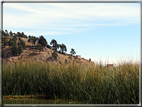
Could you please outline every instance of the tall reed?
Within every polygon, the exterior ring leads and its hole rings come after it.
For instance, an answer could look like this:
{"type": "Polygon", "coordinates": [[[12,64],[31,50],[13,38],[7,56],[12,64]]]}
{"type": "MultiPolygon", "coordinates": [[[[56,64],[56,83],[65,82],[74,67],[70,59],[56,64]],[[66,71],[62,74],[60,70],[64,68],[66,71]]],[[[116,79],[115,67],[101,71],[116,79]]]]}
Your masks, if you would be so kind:
{"type": "Polygon", "coordinates": [[[3,63],[2,82],[2,91],[3,95],[37,95],[41,94],[46,95],[53,95],[55,99],[56,98],[65,99],[74,99],[81,100],[87,103],[92,104],[118,104],[116,103],[125,104],[138,104],[139,102],[139,64],[137,63],[129,63],[119,64],[119,66],[111,68],[106,67],[101,64],[91,65],[80,64],[76,63],[64,64],[58,64],[46,63],[38,61],[33,62],[32,60],[31,62],[27,62],[7,63],[3,63]]]}

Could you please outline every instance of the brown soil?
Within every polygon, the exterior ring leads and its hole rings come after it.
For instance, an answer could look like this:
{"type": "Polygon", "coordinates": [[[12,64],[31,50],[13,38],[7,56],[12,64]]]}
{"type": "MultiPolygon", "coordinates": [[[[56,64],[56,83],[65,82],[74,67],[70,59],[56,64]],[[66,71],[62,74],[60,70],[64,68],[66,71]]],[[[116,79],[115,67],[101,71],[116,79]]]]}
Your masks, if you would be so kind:
{"type": "MultiPolygon", "coordinates": [[[[38,43],[35,44],[35,45],[31,43],[29,43],[27,38],[21,38],[26,44],[27,47],[26,50],[22,50],[24,51],[20,54],[22,55],[17,56],[13,56],[11,51],[10,48],[12,47],[6,46],[4,47],[2,43],[2,50],[5,54],[7,58],[2,60],[4,61],[2,62],[9,62],[7,63],[11,62],[9,63],[13,62],[11,63],[18,61],[22,61],[37,60],[41,60],[45,62],[54,62],[58,63],[62,64],[60,63],[65,63],[65,60],[67,60],[67,63],[72,62],[76,62],[81,64],[85,63],[83,64],[94,64],[94,62],[87,60],[83,58],[77,58],[73,56],[72,56],[69,54],[65,54],[65,53],[63,54],[57,51],[56,51],[58,55],[57,62],[56,61],[52,56],[52,53],[55,51],[46,47],[42,49],[44,50],[39,52],[40,51],[36,49],[32,49],[32,47],[36,47],[38,43]]],[[[8,42],[12,37],[7,37],[8,38],[8,42]]],[[[17,44],[18,42],[18,36],[17,38],[17,44]]]]}

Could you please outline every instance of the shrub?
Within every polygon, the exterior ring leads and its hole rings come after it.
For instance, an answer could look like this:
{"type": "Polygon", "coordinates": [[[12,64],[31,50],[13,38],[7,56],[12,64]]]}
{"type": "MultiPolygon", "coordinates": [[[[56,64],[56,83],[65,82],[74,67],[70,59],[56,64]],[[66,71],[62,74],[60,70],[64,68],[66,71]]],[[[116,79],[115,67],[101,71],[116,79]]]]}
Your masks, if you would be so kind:
{"type": "Polygon", "coordinates": [[[52,54],[52,57],[57,61],[58,54],[54,51],[52,54]]]}

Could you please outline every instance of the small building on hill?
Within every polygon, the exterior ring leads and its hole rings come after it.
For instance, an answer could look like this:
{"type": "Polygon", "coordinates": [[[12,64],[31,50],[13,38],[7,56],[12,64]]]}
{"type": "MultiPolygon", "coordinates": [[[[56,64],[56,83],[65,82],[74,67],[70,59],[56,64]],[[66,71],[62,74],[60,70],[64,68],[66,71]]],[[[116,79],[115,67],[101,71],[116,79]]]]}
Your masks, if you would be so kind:
{"type": "Polygon", "coordinates": [[[76,58],[81,58],[81,55],[76,55],[76,58]]]}
{"type": "Polygon", "coordinates": [[[32,46],[31,49],[37,49],[37,47],[36,46],[32,46]]]}
{"type": "Polygon", "coordinates": [[[107,67],[112,68],[113,66],[113,64],[107,64],[107,67]]]}

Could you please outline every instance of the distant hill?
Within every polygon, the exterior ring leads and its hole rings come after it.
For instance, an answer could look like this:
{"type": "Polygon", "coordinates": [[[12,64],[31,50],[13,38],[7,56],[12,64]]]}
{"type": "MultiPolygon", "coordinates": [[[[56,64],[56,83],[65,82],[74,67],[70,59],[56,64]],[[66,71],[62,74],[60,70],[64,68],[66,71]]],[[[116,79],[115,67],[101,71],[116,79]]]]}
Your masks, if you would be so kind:
{"type": "MultiPolygon", "coordinates": [[[[20,55],[16,56],[13,56],[10,48],[8,47],[10,46],[5,46],[5,48],[3,42],[2,45],[2,50],[7,57],[8,58],[3,58],[3,62],[9,62],[24,61],[35,61],[37,60],[45,62],[52,62],[61,64],[64,63],[68,63],[73,62],[85,64],[94,64],[94,62],[87,60],[83,58],[78,58],[75,56],[71,56],[71,54],[63,53],[58,52],[60,51],[54,51],[58,54],[57,61],[52,57],[52,52],[53,54],[54,50],[46,47],[43,48],[43,51],[38,52],[40,51],[37,49],[37,44],[38,44],[36,41],[35,45],[30,42],[28,42],[28,38],[24,38],[20,37],[22,39],[25,43],[27,47],[25,51],[24,49],[23,51],[20,55]]],[[[8,41],[13,37],[7,36],[6,36],[8,41]]],[[[18,44],[18,39],[19,37],[17,37],[17,42],[18,44]]]]}

